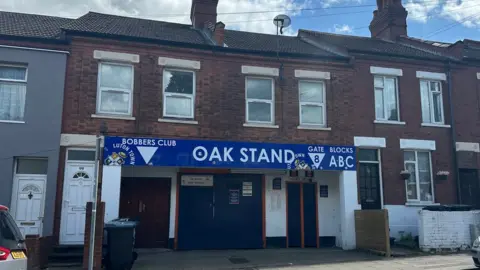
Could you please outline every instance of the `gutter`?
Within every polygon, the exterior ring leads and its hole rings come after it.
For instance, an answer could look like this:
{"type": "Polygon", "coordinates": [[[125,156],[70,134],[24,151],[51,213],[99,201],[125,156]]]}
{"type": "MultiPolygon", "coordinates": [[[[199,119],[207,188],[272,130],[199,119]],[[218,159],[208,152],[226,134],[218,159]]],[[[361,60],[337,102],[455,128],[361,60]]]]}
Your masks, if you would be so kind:
{"type": "MultiPolygon", "coordinates": [[[[382,52],[378,52],[374,53],[366,51],[358,50],[350,50],[351,53],[357,53],[365,55],[380,56],[388,56],[401,59],[406,59],[423,60],[428,61],[443,62],[448,61],[449,64],[452,60],[446,60],[446,57],[443,58],[445,59],[438,59],[425,57],[415,56],[403,56],[396,54],[386,53],[382,52]]],[[[456,61],[459,62],[461,61],[456,61]]]]}
{"type": "Polygon", "coordinates": [[[5,40],[12,41],[10,40],[19,41],[25,41],[42,43],[46,44],[61,45],[68,45],[68,41],[61,38],[55,39],[57,38],[51,38],[31,37],[22,36],[6,35],[0,35],[0,40],[5,40]]]}
{"type": "Polygon", "coordinates": [[[458,158],[456,148],[456,127],[455,123],[453,99],[452,86],[451,64],[450,60],[447,64],[447,74],[448,92],[448,96],[450,104],[450,109],[451,129],[450,127],[451,133],[451,145],[453,153],[452,158],[453,156],[453,161],[455,176],[455,181],[457,185],[457,199],[458,203],[462,203],[461,192],[461,186],[459,177],[459,173],[458,158]]]}

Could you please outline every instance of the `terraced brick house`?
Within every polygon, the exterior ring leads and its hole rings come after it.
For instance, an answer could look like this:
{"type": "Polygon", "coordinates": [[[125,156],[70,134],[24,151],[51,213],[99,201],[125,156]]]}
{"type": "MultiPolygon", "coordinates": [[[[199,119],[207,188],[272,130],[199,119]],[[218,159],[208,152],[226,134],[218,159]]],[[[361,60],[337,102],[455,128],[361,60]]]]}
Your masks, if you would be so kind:
{"type": "MultiPolygon", "coordinates": [[[[355,249],[354,209],[389,209],[391,237],[418,233],[416,211],[427,205],[458,203],[461,198],[458,163],[478,164],[475,153],[463,159],[463,148],[476,153],[476,117],[465,117],[475,113],[476,92],[459,84],[468,77],[473,86],[477,85],[475,68],[471,61],[407,37],[407,13],[400,1],[390,0],[379,1],[370,26],[372,37],[359,37],[300,30],[298,36],[280,36],[229,30],[217,20],[217,0],[192,0],[191,25],[179,24],[91,12],[58,25],[58,38],[67,42],[69,51],[63,108],[59,164],[55,210],[54,239],[57,245],[84,245],[85,203],[92,200],[95,137],[104,124],[107,128],[103,148],[101,198],[106,203],[105,221],[121,217],[140,218],[136,244],[140,247],[165,247],[177,249],[203,249],[336,246],[346,249],[355,249]],[[407,181],[402,177],[402,172],[411,175],[407,181]]],[[[29,15],[15,15],[27,20],[29,15]]]]}

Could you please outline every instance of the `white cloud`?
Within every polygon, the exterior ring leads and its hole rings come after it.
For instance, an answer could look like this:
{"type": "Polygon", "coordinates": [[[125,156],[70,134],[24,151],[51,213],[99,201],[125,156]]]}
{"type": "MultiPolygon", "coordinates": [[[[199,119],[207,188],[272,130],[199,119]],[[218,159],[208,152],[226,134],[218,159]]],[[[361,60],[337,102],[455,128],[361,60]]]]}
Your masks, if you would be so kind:
{"type": "Polygon", "coordinates": [[[322,2],[322,6],[325,7],[329,7],[337,4],[341,4],[346,6],[348,4],[359,4],[363,2],[363,0],[324,0],[320,2],[322,2]]]}
{"type": "MultiPolygon", "coordinates": [[[[181,23],[190,24],[190,14],[191,0],[67,0],[0,0],[0,10],[40,14],[75,18],[91,11],[127,16],[132,16],[157,20],[181,23]],[[180,15],[186,14],[182,16],[173,16],[168,14],[180,15]]],[[[272,21],[276,14],[285,13],[292,16],[300,14],[299,9],[309,7],[313,0],[219,0],[218,13],[234,13],[257,11],[259,13],[233,14],[220,14],[217,19],[226,23],[227,28],[234,29],[266,33],[275,33],[276,29],[272,21]]],[[[296,31],[289,27],[288,33],[293,33],[296,31]]]]}
{"type": "Polygon", "coordinates": [[[418,0],[407,0],[409,1],[404,5],[409,13],[409,19],[410,19],[424,23],[428,22],[430,18],[440,18],[447,19],[454,22],[459,23],[466,27],[472,28],[476,27],[480,27],[480,3],[476,0],[460,0],[456,1],[450,0],[429,0],[428,4],[423,3],[418,0]]]}
{"type": "Polygon", "coordinates": [[[350,26],[346,24],[341,25],[335,24],[333,29],[335,33],[346,34],[352,33],[353,32],[353,28],[350,26]]]}
{"type": "Polygon", "coordinates": [[[461,2],[446,2],[441,11],[441,16],[452,20],[458,23],[460,23],[466,27],[472,28],[476,27],[480,27],[480,3],[475,0],[476,4],[472,1],[463,1],[461,2]]]}
{"type": "Polygon", "coordinates": [[[405,4],[404,5],[405,7],[409,13],[409,17],[407,18],[417,21],[421,22],[426,23],[430,15],[435,12],[435,10],[439,8],[440,6],[440,0],[437,0],[429,1],[427,5],[425,2],[422,3],[417,0],[410,0],[405,4]]]}

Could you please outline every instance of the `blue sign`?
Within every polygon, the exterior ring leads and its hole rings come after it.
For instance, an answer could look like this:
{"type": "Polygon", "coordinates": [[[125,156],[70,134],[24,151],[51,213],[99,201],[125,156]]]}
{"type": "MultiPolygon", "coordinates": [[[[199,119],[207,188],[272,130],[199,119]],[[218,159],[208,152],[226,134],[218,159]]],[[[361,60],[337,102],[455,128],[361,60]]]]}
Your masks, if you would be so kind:
{"type": "Polygon", "coordinates": [[[221,141],[145,138],[106,137],[104,144],[104,165],[113,166],[158,166],[191,167],[229,168],[264,169],[313,170],[356,170],[355,147],[349,146],[338,146],[307,144],[286,144],[221,141]]]}

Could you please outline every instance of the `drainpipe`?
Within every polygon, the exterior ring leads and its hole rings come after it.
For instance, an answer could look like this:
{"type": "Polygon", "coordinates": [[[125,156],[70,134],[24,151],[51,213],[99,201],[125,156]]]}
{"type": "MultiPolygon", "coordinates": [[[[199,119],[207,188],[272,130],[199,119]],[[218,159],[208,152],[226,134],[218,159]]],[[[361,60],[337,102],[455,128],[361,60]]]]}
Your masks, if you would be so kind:
{"type": "Polygon", "coordinates": [[[452,84],[451,65],[450,60],[447,65],[447,74],[448,92],[448,96],[450,104],[450,108],[451,130],[451,141],[453,153],[453,160],[455,180],[457,185],[457,199],[458,203],[462,203],[461,192],[460,182],[459,175],[458,161],[456,147],[456,130],[455,125],[454,108],[452,89],[452,84]]]}

